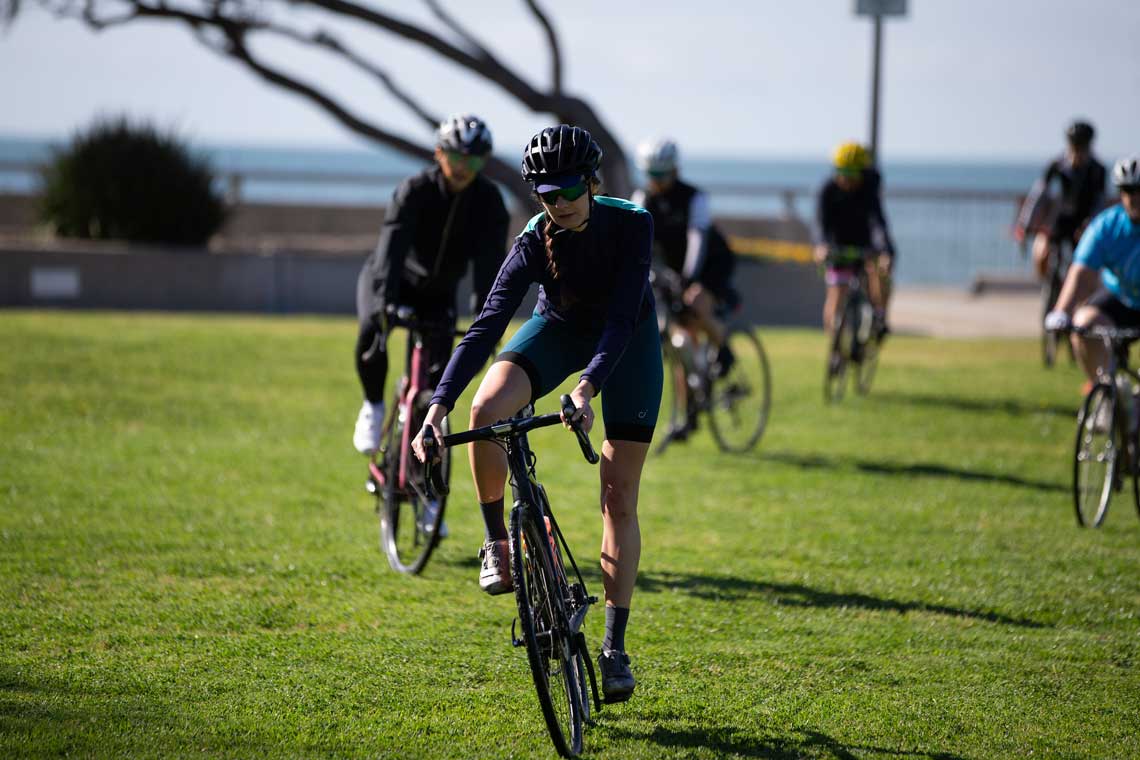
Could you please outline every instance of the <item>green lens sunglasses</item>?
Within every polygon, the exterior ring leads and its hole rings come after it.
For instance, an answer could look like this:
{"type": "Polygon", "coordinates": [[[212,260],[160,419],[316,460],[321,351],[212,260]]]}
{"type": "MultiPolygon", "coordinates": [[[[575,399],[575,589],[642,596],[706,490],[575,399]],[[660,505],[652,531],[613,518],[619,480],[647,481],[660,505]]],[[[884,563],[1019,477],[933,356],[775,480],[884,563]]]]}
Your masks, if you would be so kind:
{"type": "Polygon", "coordinates": [[[452,151],[446,151],[448,161],[454,164],[465,164],[469,169],[477,171],[483,167],[486,161],[486,157],[478,155],[469,155],[452,151]]]}
{"type": "Polygon", "coordinates": [[[550,205],[555,205],[560,197],[570,202],[575,201],[583,195],[587,189],[587,183],[583,181],[569,187],[557,189],[538,194],[542,201],[550,205]]]}

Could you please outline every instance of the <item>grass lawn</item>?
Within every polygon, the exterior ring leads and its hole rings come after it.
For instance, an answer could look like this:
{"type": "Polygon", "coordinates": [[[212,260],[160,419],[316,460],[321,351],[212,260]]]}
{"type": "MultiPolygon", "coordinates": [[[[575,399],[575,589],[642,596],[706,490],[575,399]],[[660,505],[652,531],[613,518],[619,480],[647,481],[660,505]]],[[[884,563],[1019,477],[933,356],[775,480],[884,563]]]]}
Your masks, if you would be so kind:
{"type": "MultiPolygon", "coordinates": [[[[366,468],[349,444],[359,396],[350,358],[356,326],[349,320],[4,311],[0,315],[0,757],[552,757],[523,651],[509,646],[514,597],[486,598],[476,584],[481,525],[466,467],[455,470],[447,539],[420,578],[392,574],[378,547],[378,524],[363,486],[366,468]]],[[[586,734],[586,755],[598,758],[849,758],[1138,757],[1140,749],[1140,526],[1129,488],[1116,498],[1102,530],[1077,528],[1068,487],[1079,374],[1069,366],[1043,371],[1035,341],[891,338],[871,397],[822,404],[823,339],[816,332],[765,330],[776,390],[769,430],[752,455],[721,456],[706,431],[648,463],[640,497],[644,554],[627,641],[640,685],[631,703],[606,708],[586,734]]],[[[582,461],[573,437],[555,427],[530,438],[561,523],[600,594],[596,472],[582,461]]],[[[596,608],[587,621],[587,636],[596,648],[604,616],[596,608]]],[[[468,393],[456,412],[454,429],[465,429],[468,393]]]]}

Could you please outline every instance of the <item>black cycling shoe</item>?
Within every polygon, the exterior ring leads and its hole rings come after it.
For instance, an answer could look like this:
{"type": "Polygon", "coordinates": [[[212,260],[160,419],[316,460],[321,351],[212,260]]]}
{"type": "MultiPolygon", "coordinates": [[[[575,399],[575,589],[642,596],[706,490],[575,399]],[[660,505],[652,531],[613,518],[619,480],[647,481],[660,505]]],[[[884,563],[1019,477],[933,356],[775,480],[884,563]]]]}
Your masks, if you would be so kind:
{"type": "Polygon", "coordinates": [[[602,690],[605,703],[618,703],[626,701],[631,697],[634,691],[636,682],[629,666],[630,658],[624,651],[610,650],[599,653],[598,664],[602,679],[602,690]]]}

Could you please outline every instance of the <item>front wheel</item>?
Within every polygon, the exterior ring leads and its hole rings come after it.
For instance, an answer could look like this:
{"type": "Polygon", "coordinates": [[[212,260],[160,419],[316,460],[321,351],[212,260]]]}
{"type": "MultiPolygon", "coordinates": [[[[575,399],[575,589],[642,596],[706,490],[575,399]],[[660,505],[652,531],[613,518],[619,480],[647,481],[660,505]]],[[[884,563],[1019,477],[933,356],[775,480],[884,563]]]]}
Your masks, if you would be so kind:
{"type": "Polygon", "coordinates": [[[848,300],[837,316],[838,321],[834,324],[825,371],[824,398],[827,403],[839,402],[843,398],[846,388],[848,366],[852,359],[852,349],[855,339],[856,323],[856,312],[850,308],[852,300],[848,300]]]}
{"type": "MultiPolygon", "coordinates": [[[[422,469],[410,449],[402,451],[402,438],[405,422],[397,418],[391,429],[385,450],[384,464],[385,482],[378,495],[378,510],[381,526],[381,544],[393,569],[410,574],[418,574],[423,570],[437,544],[446,504],[446,497],[438,494],[434,503],[427,504],[411,484],[414,479],[422,478],[422,469]],[[405,485],[401,488],[399,484],[399,472],[401,452],[405,458],[405,485]]],[[[440,466],[446,479],[450,473],[450,449],[444,448],[441,452],[442,462],[440,466]]],[[[416,414],[412,422],[422,421],[423,414],[416,414]]],[[[419,430],[418,424],[410,430],[419,430]]],[[[393,413],[400,414],[398,407],[393,413]]]]}
{"type": "Polygon", "coordinates": [[[724,339],[734,359],[730,367],[712,379],[708,406],[710,426],[716,440],[722,451],[741,452],[751,449],[762,436],[768,420],[771,403],[771,380],[769,364],[761,340],[751,329],[731,328],[724,339]]]}
{"type": "Polygon", "coordinates": [[[1079,526],[1099,527],[1105,518],[1118,473],[1119,450],[1115,410],[1116,388],[1112,383],[1098,383],[1086,396],[1079,414],[1074,459],[1073,490],[1076,516],[1079,526]]]}
{"type": "Polygon", "coordinates": [[[555,749],[564,757],[574,757],[582,752],[585,695],[580,692],[583,670],[577,637],[571,634],[566,613],[565,583],[553,569],[548,532],[534,520],[529,506],[521,505],[512,510],[510,521],[511,570],[521,629],[540,706],[555,749]]]}

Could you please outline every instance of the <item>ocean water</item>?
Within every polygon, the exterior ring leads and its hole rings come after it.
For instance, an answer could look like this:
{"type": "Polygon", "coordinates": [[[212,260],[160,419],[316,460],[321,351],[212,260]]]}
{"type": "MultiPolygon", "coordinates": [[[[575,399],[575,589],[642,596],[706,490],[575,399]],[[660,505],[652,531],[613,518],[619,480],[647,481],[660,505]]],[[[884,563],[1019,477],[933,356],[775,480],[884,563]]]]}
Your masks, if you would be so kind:
{"type": "MultiPolygon", "coordinates": [[[[1011,194],[1024,192],[1038,175],[1048,156],[1039,162],[973,163],[887,161],[882,168],[888,217],[899,254],[898,277],[900,282],[933,285],[966,286],[980,275],[1028,273],[1028,266],[1009,234],[1016,211],[1011,194]]],[[[382,149],[328,149],[211,145],[200,145],[193,149],[210,161],[222,187],[229,187],[227,176],[271,171],[279,176],[261,179],[243,176],[240,192],[243,199],[259,202],[334,205],[384,205],[399,178],[419,169],[421,163],[382,149]],[[279,175],[292,172],[330,175],[325,179],[296,179],[279,175]]],[[[710,187],[714,214],[772,216],[791,212],[810,224],[814,213],[814,193],[830,172],[826,161],[695,156],[684,159],[683,175],[689,182],[710,187]],[[790,194],[793,206],[789,210],[783,190],[790,194]]],[[[50,139],[0,138],[0,192],[30,193],[39,187],[36,172],[12,166],[38,164],[49,160],[56,145],[50,139]]]]}

